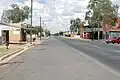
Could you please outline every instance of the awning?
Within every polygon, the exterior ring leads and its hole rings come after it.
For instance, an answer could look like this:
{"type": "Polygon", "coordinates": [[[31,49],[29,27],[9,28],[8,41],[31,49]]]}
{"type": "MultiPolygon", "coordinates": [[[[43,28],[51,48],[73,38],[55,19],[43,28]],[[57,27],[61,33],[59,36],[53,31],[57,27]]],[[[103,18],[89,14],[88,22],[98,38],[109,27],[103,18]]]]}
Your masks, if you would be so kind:
{"type": "Polygon", "coordinates": [[[21,28],[17,28],[10,26],[0,24],[0,30],[17,30],[21,28]]]}

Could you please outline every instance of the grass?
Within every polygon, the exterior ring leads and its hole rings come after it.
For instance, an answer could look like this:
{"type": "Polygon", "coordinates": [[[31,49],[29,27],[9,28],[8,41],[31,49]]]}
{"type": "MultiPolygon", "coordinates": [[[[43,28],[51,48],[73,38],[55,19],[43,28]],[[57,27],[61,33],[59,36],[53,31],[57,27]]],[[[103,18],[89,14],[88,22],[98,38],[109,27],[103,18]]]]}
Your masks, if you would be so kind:
{"type": "Polygon", "coordinates": [[[7,51],[6,48],[2,47],[4,48],[0,48],[0,53],[7,51]]]}
{"type": "Polygon", "coordinates": [[[4,48],[0,48],[0,57],[10,53],[20,49],[22,48],[12,48],[6,49],[6,47],[2,47],[4,48]]]}

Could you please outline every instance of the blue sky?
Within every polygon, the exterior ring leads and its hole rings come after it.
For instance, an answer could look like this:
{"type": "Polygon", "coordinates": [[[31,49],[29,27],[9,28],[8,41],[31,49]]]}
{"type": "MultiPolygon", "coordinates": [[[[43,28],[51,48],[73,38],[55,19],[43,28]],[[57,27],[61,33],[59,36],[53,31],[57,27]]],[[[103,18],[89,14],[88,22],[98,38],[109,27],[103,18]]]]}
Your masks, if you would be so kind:
{"type": "Polygon", "coordinates": [[[23,2],[25,1],[23,0],[16,0],[16,2],[24,3],[23,2]]]}
{"type": "MultiPolygon", "coordinates": [[[[40,3],[45,3],[49,0],[39,0],[40,3]]],[[[16,0],[16,2],[18,2],[22,3],[26,0],[16,0]]]]}
{"type": "Polygon", "coordinates": [[[49,0],[40,0],[40,3],[45,3],[49,0]]]}

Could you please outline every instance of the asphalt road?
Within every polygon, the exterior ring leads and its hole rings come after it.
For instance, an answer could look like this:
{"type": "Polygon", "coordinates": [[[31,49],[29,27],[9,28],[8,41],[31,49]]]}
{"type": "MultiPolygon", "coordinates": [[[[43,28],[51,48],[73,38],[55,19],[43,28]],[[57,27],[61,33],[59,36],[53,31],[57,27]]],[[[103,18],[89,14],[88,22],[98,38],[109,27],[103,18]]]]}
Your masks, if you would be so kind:
{"type": "Polygon", "coordinates": [[[76,49],[94,58],[104,64],[117,71],[120,72],[120,45],[118,44],[106,44],[105,42],[101,41],[82,41],[84,40],[80,41],[82,40],[69,39],[60,37],[57,37],[55,38],[63,42],[76,49]]]}
{"type": "MultiPolygon", "coordinates": [[[[102,42],[98,43],[98,44],[96,47],[97,42],[93,44],[93,42],[86,42],[78,40],[72,40],[59,37],[52,37],[49,39],[44,41],[43,43],[36,46],[26,51],[21,55],[20,55],[5,65],[4,66],[0,66],[0,80],[120,80],[120,76],[116,75],[115,73],[111,72],[105,68],[99,65],[94,63],[94,62],[89,60],[89,59],[84,57],[82,54],[86,53],[86,54],[90,55],[95,58],[101,61],[102,62],[108,62],[109,64],[109,60],[114,60],[119,59],[114,55],[119,55],[119,53],[112,53],[114,52],[109,53],[105,47],[105,50],[102,49],[104,48],[97,48],[100,46],[107,46],[106,44],[102,44],[102,42]],[[83,53],[75,51],[73,48],[74,48],[83,52],[85,53],[83,53]],[[111,58],[115,56],[117,58],[113,59],[115,58],[111,58]]],[[[111,45],[109,48],[110,49],[114,50],[111,45]]],[[[112,66],[115,63],[111,63],[112,66]]],[[[118,69],[118,67],[120,65],[116,65],[118,69]]],[[[117,62],[116,60],[115,62],[117,62]]],[[[118,62],[117,64],[119,64],[118,62]]]]}

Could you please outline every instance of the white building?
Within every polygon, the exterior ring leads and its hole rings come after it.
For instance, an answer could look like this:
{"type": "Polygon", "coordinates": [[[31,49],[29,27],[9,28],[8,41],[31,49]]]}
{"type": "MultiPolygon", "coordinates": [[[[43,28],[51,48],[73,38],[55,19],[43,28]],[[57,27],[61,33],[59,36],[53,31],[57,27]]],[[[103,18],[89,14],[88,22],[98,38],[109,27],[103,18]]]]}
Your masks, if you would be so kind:
{"type": "Polygon", "coordinates": [[[1,44],[5,43],[6,39],[6,35],[5,31],[16,30],[16,28],[8,25],[2,24],[0,24],[0,44],[1,44]]]}

